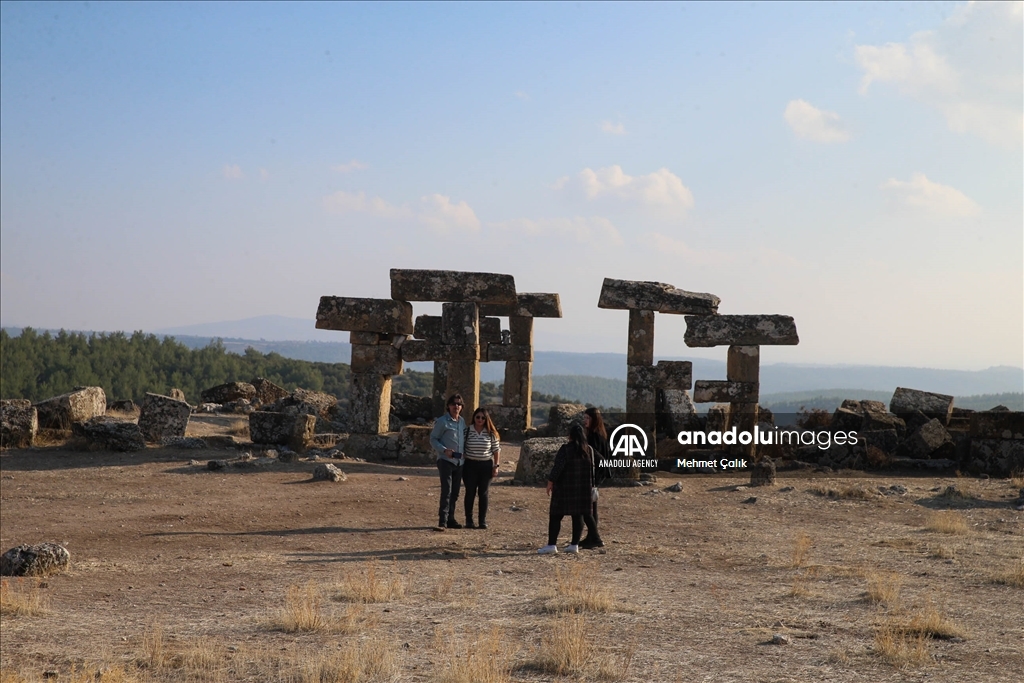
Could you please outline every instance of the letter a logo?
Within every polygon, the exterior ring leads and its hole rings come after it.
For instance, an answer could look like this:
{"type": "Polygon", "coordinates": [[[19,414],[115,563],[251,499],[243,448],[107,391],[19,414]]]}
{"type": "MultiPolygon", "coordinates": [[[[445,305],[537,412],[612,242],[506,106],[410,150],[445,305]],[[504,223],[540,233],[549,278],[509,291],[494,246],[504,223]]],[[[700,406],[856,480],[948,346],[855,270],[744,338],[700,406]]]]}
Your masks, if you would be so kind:
{"type": "Polygon", "coordinates": [[[637,458],[645,457],[648,441],[647,434],[637,425],[628,423],[619,426],[612,433],[609,440],[612,447],[612,457],[621,456],[637,458]],[[619,433],[628,428],[636,433],[619,433]]]}

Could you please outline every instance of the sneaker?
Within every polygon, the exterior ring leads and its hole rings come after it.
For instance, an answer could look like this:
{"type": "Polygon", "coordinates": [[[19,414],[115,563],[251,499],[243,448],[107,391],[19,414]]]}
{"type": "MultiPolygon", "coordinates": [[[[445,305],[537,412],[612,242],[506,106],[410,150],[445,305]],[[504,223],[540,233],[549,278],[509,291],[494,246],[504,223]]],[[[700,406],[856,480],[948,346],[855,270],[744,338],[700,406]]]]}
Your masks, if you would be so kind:
{"type": "Polygon", "coordinates": [[[489,529],[488,528],[488,524],[487,526],[486,522],[481,521],[478,526],[477,528],[483,530],[489,529]]]}
{"type": "Polygon", "coordinates": [[[466,525],[465,523],[465,528],[469,529],[473,529],[477,528],[472,519],[468,519],[466,525]]]}
{"type": "Polygon", "coordinates": [[[432,528],[432,530],[436,532],[445,532],[446,528],[442,525],[439,525],[432,528]]]}
{"type": "Polygon", "coordinates": [[[464,527],[454,519],[449,519],[446,524],[446,527],[450,529],[460,529],[464,527]]]}
{"type": "Polygon", "coordinates": [[[579,550],[579,546],[575,544],[568,544],[562,551],[569,554],[578,554],[579,550]]]}
{"type": "Polygon", "coordinates": [[[584,549],[593,549],[600,548],[604,547],[604,543],[599,539],[595,540],[588,538],[582,541],[579,545],[579,548],[584,549]]]}
{"type": "Polygon", "coordinates": [[[538,549],[537,553],[542,555],[547,554],[557,554],[558,552],[557,546],[553,545],[547,545],[538,549]]]}

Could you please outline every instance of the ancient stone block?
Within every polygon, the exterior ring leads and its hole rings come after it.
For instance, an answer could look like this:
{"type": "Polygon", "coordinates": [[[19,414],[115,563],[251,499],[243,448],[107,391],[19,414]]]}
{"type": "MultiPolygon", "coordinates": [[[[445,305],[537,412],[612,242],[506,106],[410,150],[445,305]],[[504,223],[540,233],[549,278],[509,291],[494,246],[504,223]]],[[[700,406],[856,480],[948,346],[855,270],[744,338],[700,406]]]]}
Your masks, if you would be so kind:
{"type": "Polygon", "coordinates": [[[582,425],[586,406],[581,404],[554,404],[549,409],[548,421],[544,431],[548,436],[566,438],[572,425],[577,424],[582,425]]]}
{"type": "Polygon", "coordinates": [[[840,407],[849,410],[862,414],[869,413],[887,413],[886,405],[882,401],[864,400],[857,400],[847,399],[842,402],[840,407]]]}
{"type": "Polygon", "coordinates": [[[402,372],[402,360],[400,350],[391,345],[369,345],[351,344],[351,370],[355,373],[374,373],[384,375],[396,375],[402,372]]]}
{"type": "Polygon", "coordinates": [[[398,437],[398,457],[402,464],[415,464],[431,465],[437,461],[437,455],[430,443],[430,435],[432,431],[432,426],[409,425],[402,428],[398,437]]]}
{"type": "Polygon", "coordinates": [[[672,361],[660,360],[655,367],[655,386],[659,389],[688,391],[692,386],[692,361],[672,361]]]}
{"type": "Polygon", "coordinates": [[[360,331],[351,331],[349,340],[352,345],[358,344],[363,345],[374,345],[391,344],[393,340],[394,335],[387,333],[370,332],[360,331]]]}
{"type": "Polygon", "coordinates": [[[688,292],[667,284],[655,282],[618,280],[605,278],[603,284],[598,304],[599,308],[655,311],[659,313],[709,315],[716,314],[720,299],[713,294],[688,292]]]}
{"type": "Polygon", "coordinates": [[[517,298],[513,276],[504,274],[435,270],[391,269],[391,294],[393,299],[408,301],[468,302],[513,305],[517,304],[517,298]]]}
{"type": "Polygon", "coordinates": [[[82,423],[94,417],[104,415],[106,411],[106,397],[104,391],[101,387],[77,387],[70,392],[36,403],[38,425],[41,427],[66,429],[76,423],[82,423]]]}
{"type": "MultiPolygon", "coordinates": [[[[873,410],[863,413],[863,421],[860,429],[866,431],[893,430],[901,434],[904,433],[906,427],[904,419],[884,411],[884,403],[883,409],[880,413],[873,410]]],[[[881,403],[879,402],[870,402],[873,403],[881,403]]]]}
{"type": "Polygon", "coordinates": [[[494,317],[480,317],[480,344],[483,346],[487,344],[501,344],[501,319],[494,317]]]}
{"type": "Polygon", "coordinates": [[[467,416],[479,405],[480,366],[478,360],[459,360],[451,359],[448,363],[448,371],[446,392],[449,396],[456,393],[460,394],[464,399],[465,407],[463,411],[467,416]]]}
{"type": "Polygon", "coordinates": [[[496,316],[507,316],[557,318],[562,318],[559,295],[555,293],[517,293],[517,304],[507,305],[481,304],[481,315],[496,316]]]}
{"type": "Polygon", "coordinates": [[[312,475],[312,479],[316,481],[320,481],[343,482],[347,480],[345,473],[334,465],[327,463],[320,463],[314,469],[312,475]]]}
{"type": "Polygon", "coordinates": [[[554,463],[555,456],[566,440],[564,436],[547,438],[534,438],[525,440],[521,446],[520,456],[514,478],[517,482],[531,485],[542,484],[546,482],[554,463]]]}
{"type": "Polygon", "coordinates": [[[324,296],[320,300],[316,320],[316,328],[343,331],[357,331],[399,334],[413,334],[412,305],[406,300],[359,298],[324,296]]]}
{"type": "Polygon", "coordinates": [[[289,392],[268,379],[259,377],[251,379],[250,383],[256,391],[255,397],[252,402],[258,405],[268,405],[288,396],[289,392]]]}
{"type": "Polygon", "coordinates": [[[751,465],[750,470],[750,487],[769,486],[774,486],[776,482],[776,466],[773,460],[769,457],[764,457],[758,462],[751,465]]]}
{"type": "Polygon", "coordinates": [[[759,383],[759,346],[732,345],[728,347],[727,358],[727,379],[731,381],[759,383]]]}
{"type": "Polygon", "coordinates": [[[911,458],[920,459],[928,458],[937,450],[947,444],[952,443],[952,439],[940,420],[933,418],[918,429],[906,439],[902,445],[901,450],[911,458]]]}
{"type": "Polygon", "coordinates": [[[858,431],[857,436],[858,440],[862,439],[871,447],[877,448],[887,454],[893,454],[896,450],[898,443],[898,437],[896,429],[879,429],[875,430],[870,430],[858,431]]]}
{"type": "Polygon", "coordinates": [[[721,403],[713,405],[707,411],[706,432],[719,431],[724,431],[728,428],[732,406],[727,403],[721,403]]]}
{"type": "Polygon", "coordinates": [[[156,443],[167,437],[184,437],[191,413],[191,406],[186,402],[169,397],[151,393],[147,393],[142,402],[138,426],[144,438],[148,441],[156,443]]]}
{"type": "Polygon", "coordinates": [[[105,416],[96,416],[83,423],[75,424],[75,432],[84,437],[88,442],[106,450],[121,452],[133,452],[146,449],[146,444],[138,424],[128,421],[118,420],[105,416]]]}
{"type": "Polygon", "coordinates": [[[724,402],[737,403],[743,403],[756,402],[758,397],[758,384],[747,382],[739,382],[704,380],[697,380],[694,386],[694,402],[699,403],[724,402]]]}
{"type": "Polygon", "coordinates": [[[993,439],[1024,439],[1024,412],[1018,411],[980,411],[970,414],[970,434],[972,438],[993,439]]]}
{"type": "Polygon", "coordinates": [[[528,345],[506,344],[489,344],[487,347],[487,359],[492,362],[499,361],[533,361],[533,347],[528,345]]]}
{"type": "Polygon", "coordinates": [[[244,382],[230,382],[204,390],[201,394],[201,401],[205,403],[213,403],[222,404],[227,403],[241,399],[245,399],[251,402],[255,399],[257,393],[255,387],[251,384],[244,382]]]}
{"type": "Polygon", "coordinates": [[[451,360],[479,360],[480,354],[479,345],[452,345],[444,344],[439,341],[412,339],[408,339],[401,348],[401,357],[404,362],[451,360]]]}
{"type": "Polygon", "coordinates": [[[714,316],[685,316],[687,328],[684,337],[685,343],[691,347],[784,345],[796,345],[799,341],[794,319],[790,316],[778,315],[718,315],[714,316]]]}
{"type": "Polygon", "coordinates": [[[28,399],[10,399],[0,401],[0,445],[4,448],[27,448],[31,446],[39,428],[37,410],[28,399]]]}
{"type": "Polygon", "coordinates": [[[442,320],[441,316],[421,315],[416,317],[413,335],[415,339],[440,341],[442,336],[442,320]]]}
{"type": "Polygon", "coordinates": [[[434,418],[432,398],[397,392],[392,392],[391,397],[391,414],[401,420],[411,420],[420,419],[429,420],[434,418]]]}
{"type": "Polygon", "coordinates": [[[533,318],[521,316],[511,316],[509,319],[510,343],[520,345],[533,345],[533,333],[534,329],[533,318]]]}
{"type": "Polygon", "coordinates": [[[181,389],[177,388],[171,388],[167,395],[172,398],[187,403],[187,399],[184,393],[181,389]]]}
{"type": "Polygon", "coordinates": [[[470,302],[443,303],[442,310],[441,341],[449,345],[476,345],[480,343],[480,334],[478,308],[477,304],[470,302]]]}
{"type": "Polygon", "coordinates": [[[255,411],[249,414],[249,424],[250,438],[252,443],[286,445],[299,452],[303,452],[313,440],[315,432],[316,419],[315,415],[281,413],[265,411],[255,411]]]}
{"type": "Polygon", "coordinates": [[[390,376],[366,373],[352,373],[351,378],[351,387],[349,413],[349,428],[353,433],[368,434],[378,434],[387,432],[389,427],[390,399],[392,382],[390,376]]]}
{"type": "Polygon", "coordinates": [[[889,411],[897,415],[903,416],[919,411],[929,417],[939,419],[943,425],[947,423],[952,413],[954,398],[951,396],[899,387],[895,391],[890,402],[889,411]]]}
{"type": "Polygon", "coordinates": [[[653,364],[654,342],[654,311],[631,309],[629,313],[627,357],[627,365],[639,365],[648,366],[653,364]]]}
{"type": "Polygon", "coordinates": [[[484,406],[490,415],[495,425],[503,435],[508,432],[520,434],[527,429],[525,408],[521,406],[510,406],[495,404],[488,404],[484,406]]]}
{"type": "Polygon", "coordinates": [[[1024,440],[1018,439],[993,439],[975,438],[970,440],[970,461],[967,468],[973,473],[978,474],[985,473],[990,475],[1005,477],[1024,470],[1024,440]]]}
{"type": "Polygon", "coordinates": [[[680,431],[692,431],[701,430],[700,422],[694,405],[687,391],[680,389],[662,389],[658,387],[656,401],[657,419],[657,431],[660,438],[664,437],[674,441],[680,431]]]}
{"type": "Polygon", "coordinates": [[[649,415],[653,418],[655,412],[656,390],[656,372],[654,366],[627,366],[627,377],[626,410],[634,422],[640,414],[649,415]]]}
{"type": "Polygon", "coordinates": [[[833,432],[838,431],[856,431],[860,429],[863,422],[863,417],[860,413],[840,407],[833,413],[830,428],[833,432]]]}
{"type": "Polygon", "coordinates": [[[346,456],[351,457],[361,458],[371,461],[393,461],[399,459],[399,433],[392,433],[370,434],[364,433],[360,434],[351,434],[346,444],[346,456]]]}
{"type": "Polygon", "coordinates": [[[435,361],[433,365],[433,382],[431,398],[432,398],[432,416],[436,417],[441,415],[445,412],[445,408],[448,396],[446,394],[448,365],[447,361],[435,361]]]}
{"type": "Polygon", "coordinates": [[[527,429],[531,423],[530,411],[532,392],[532,362],[524,361],[511,361],[505,363],[505,380],[503,390],[503,404],[507,406],[519,406],[525,409],[527,429]]]}
{"type": "Polygon", "coordinates": [[[0,558],[0,575],[9,576],[45,576],[62,573],[70,567],[70,553],[66,548],[59,544],[51,542],[46,542],[35,545],[20,545],[7,550],[0,558]]]}
{"type": "Polygon", "coordinates": [[[337,404],[337,397],[323,392],[297,388],[294,392],[275,402],[263,407],[263,410],[270,412],[280,412],[292,415],[307,414],[329,420],[333,418],[333,412],[337,404]]]}

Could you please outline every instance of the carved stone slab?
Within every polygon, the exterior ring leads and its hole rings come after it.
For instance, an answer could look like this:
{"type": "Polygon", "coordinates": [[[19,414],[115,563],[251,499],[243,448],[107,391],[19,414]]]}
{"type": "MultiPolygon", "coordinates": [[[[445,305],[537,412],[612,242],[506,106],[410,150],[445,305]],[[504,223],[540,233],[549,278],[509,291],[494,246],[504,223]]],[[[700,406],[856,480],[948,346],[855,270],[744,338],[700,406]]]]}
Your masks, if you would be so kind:
{"type": "Polygon", "coordinates": [[[655,387],[664,390],[689,390],[692,385],[692,361],[671,361],[661,360],[655,366],[655,387]]]}
{"type": "Polygon", "coordinates": [[[442,320],[441,316],[423,315],[418,315],[415,320],[414,331],[413,336],[417,339],[426,339],[441,340],[442,320]]]}
{"type": "Polygon", "coordinates": [[[529,317],[562,318],[559,293],[517,293],[517,303],[513,305],[482,304],[480,314],[490,316],[516,316],[529,317]]]}
{"type": "Polygon", "coordinates": [[[315,328],[322,329],[344,331],[359,331],[398,334],[412,334],[414,330],[412,315],[412,306],[408,302],[389,299],[358,298],[322,296],[318,308],[315,328]]]}
{"type": "Polygon", "coordinates": [[[513,275],[456,271],[431,270],[390,269],[392,299],[407,301],[472,302],[512,305],[518,304],[513,275]]]}
{"type": "Polygon", "coordinates": [[[406,362],[427,361],[466,360],[479,360],[479,345],[450,345],[444,344],[439,341],[427,340],[409,339],[401,347],[401,359],[406,362]]]}
{"type": "Polygon", "coordinates": [[[492,362],[499,361],[533,361],[533,350],[532,346],[526,345],[508,344],[504,345],[500,344],[489,344],[487,347],[487,359],[492,362]]]}
{"type": "Polygon", "coordinates": [[[686,316],[687,329],[684,335],[684,342],[691,347],[707,347],[735,345],[755,346],[766,345],[795,345],[799,343],[795,321],[791,316],[777,315],[716,315],[714,316],[686,316]]]}
{"type": "Polygon", "coordinates": [[[656,282],[619,280],[605,277],[598,304],[598,308],[636,310],[648,310],[662,313],[675,314],[715,315],[721,299],[713,294],[684,291],[668,284],[656,282]]]}
{"type": "Polygon", "coordinates": [[[952,413],[954,398],[953,396],[899,387],[895,391],[890,403],[889,411],[897,415],[903,415],[919,411],[930,417],[940,419],[943,424],[947,424],[952,413]]]}
{"type": "Polygon", "coordinates": [[[694,402],[701,403],[727,402],[732,403],[748,403],[757,401],[759,385],[757,383],[721,381],[699,380],[694,384],[694,402]]]}

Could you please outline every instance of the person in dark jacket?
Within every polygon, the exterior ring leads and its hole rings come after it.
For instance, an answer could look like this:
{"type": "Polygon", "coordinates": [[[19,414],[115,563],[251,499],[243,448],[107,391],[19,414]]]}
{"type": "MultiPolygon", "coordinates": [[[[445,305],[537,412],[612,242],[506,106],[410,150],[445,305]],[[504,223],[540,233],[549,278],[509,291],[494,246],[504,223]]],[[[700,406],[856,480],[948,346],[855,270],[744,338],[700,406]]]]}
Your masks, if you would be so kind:
{"type": "MultiPolygon", "coordinates": [[[[600,461],[610,459],[610,451],[608,443],[608,436],[601,412],[597,407],[591,407],[584,412],[583,425],[588,445],[592,448],[594,456],[593,462],[594,466],[593,473],[594,486],[598,486],[611,476],[609,469],[600,465],[600,461]]],[[[588,534],[579,545],[581,549],[590,549],[603,547],[605,543],[598,537],[592,537],[588,529],[588,534]]],[[[598,501],[592,501],[592,513],[596,527],[598,520],[598,501]]]]}
{"type": "Polygon", "coordinates": [[[557,453],[547,484],[547,491],[551,498],[549,517],[548,544],[538,550],[539,554],[557,554],[557,541],[563,516],[570,515],[572,519],[572,541],[563,550],[568,553],[578,553],[580,540],[585,522],[590,537],[599,538],[596,523],[592,514],[593,463],[594,451],[587,443],[583,427],[577,424],[572,426],[569,435],[570,442],[562,446],[557,453]]]}

